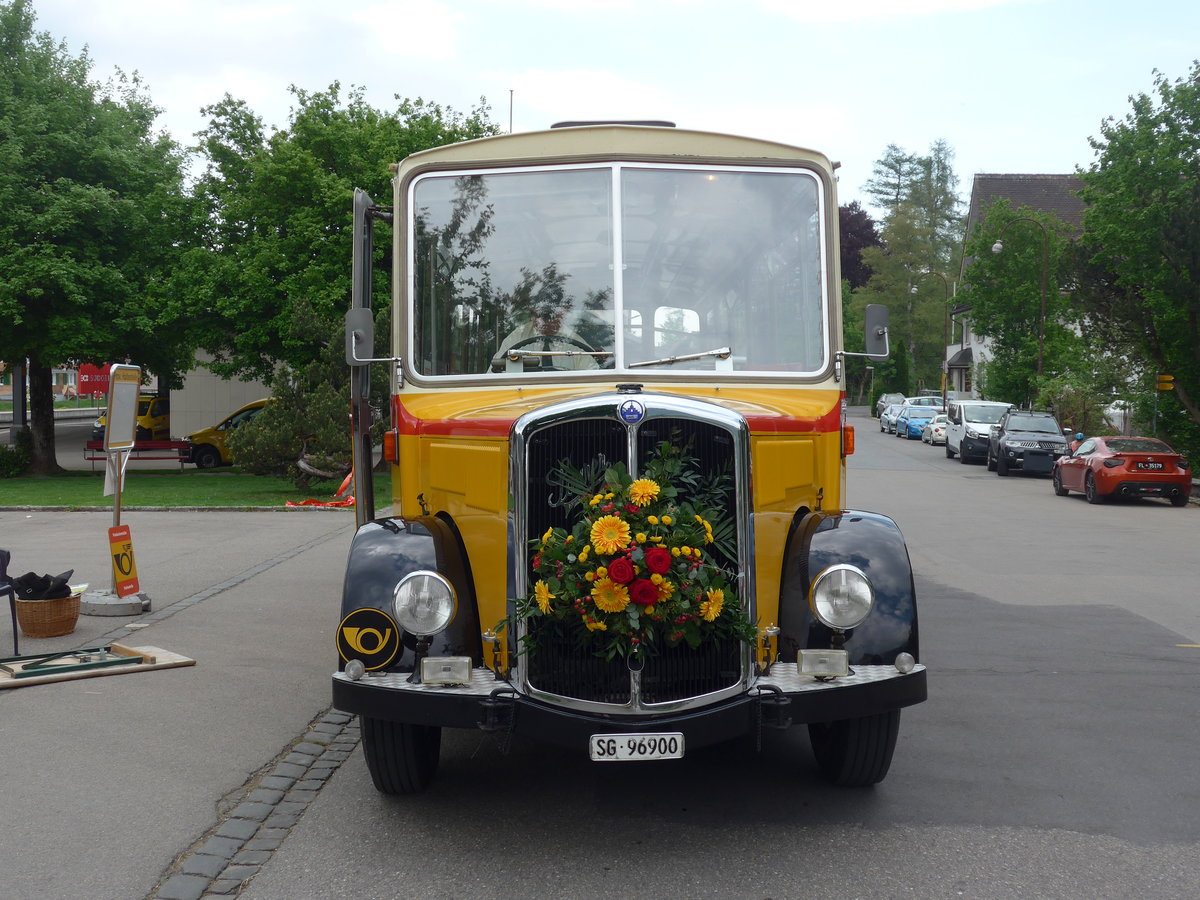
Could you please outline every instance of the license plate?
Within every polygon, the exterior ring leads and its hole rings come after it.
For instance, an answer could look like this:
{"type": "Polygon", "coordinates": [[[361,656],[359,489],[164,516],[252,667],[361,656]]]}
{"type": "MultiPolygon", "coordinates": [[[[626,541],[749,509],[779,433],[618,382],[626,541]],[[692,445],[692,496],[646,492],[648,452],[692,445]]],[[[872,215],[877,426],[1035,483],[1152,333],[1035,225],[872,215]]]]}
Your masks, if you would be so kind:
{"type": "Polygon", "coordinates": [[[590,758],[594,761],[626,761],[676,759],[684,757],[684,735],[680,733],[642,733],[638,734],[595,734],[590,736],[590,758]]]}
{"type": "Polygon", "coordinates": [[[1164,464],[1160,462],[1136,462],[1136,468],[1140,470],[1161,470],[1164,468],[1164,464]]]}

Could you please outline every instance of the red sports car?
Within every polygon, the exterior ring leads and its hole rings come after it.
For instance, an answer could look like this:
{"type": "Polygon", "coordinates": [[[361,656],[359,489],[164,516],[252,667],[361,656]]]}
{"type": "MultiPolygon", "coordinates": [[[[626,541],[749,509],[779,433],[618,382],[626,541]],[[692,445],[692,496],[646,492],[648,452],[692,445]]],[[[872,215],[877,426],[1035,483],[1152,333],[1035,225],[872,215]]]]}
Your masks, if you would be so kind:
{"type": "Polygon", "coordinates": [[[1100,503],[1112,496],[1156,496],[1169,499],[1173,506],[1182,507],[1188,503],[1192,485],[1192,472],[1187,460],[1162,441],[1156,438],[1113,436],[1086,438],[1072,454],[1062,456],[1055,461],[1052,478],[1054,492],[1063,497],[1073,490],[1084,493],[1089,503],[1100,503]]]}

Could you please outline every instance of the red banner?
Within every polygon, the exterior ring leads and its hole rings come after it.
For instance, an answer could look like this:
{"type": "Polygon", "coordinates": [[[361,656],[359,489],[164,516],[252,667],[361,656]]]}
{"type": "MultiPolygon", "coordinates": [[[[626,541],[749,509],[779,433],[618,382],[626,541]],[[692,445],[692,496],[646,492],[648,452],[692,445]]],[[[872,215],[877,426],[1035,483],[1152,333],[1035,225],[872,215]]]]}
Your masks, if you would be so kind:
{"type": "Polygon", "coordinates": [[[81,364],[78,369],[78,393],[82,396],[98,396],[102,397],[107,395],[109,383],[109,365],[99,366],[88,364],[81,364]]]}

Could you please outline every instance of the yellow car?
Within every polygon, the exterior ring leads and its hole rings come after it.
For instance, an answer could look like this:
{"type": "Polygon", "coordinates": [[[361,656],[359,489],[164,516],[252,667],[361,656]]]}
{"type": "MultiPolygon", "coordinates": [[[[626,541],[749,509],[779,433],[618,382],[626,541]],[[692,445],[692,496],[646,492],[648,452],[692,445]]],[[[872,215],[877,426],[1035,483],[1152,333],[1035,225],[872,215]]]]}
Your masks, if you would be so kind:
{"type": "Polygon", "coordinates": [[[253,418],[266,406],[268,399],[264,398],[245,405],[214,426],[210,426],[185,437],[191,444],[191,460],[199,469],[210,469],[222,465],[232,465],[232,457],[225,442],[231,430],[253,418]]]}
{"type": "MultiPolygon", "coordinates": [[[[135,436],[135,442],[154,440],[170,440],[170,397],[153,394],[141,394],[138,399],[135,436]]],[[[92,440],[102,441],[105,435],[106,413],[100,415],[94,422],[91,435],[92,440]]]]}

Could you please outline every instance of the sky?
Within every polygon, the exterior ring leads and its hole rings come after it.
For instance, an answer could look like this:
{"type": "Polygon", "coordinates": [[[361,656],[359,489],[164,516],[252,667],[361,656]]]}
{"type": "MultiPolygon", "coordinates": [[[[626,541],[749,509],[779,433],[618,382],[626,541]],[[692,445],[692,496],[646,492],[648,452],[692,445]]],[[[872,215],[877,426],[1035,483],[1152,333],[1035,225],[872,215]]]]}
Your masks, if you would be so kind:
{"type": "Polygon", "coordinates": [[[1186,75],[1200,52],[1200,2],[1186,0],[890,0],[297,0],[32,0],[37,29],[65,43],[72,56],[88,50],[94,80],[106,81],[116,68],[140,74],[151,100],[163,110],[157,124],[187,147],[207,121],[199,110],[229,95],[245,102],[269,127],[286,128],[293,99],[289,85],[314,93],[337,83],[364,88],[367,102],[383,111],[396,108],[395,97],[421,98],[465,113],[485,102],[501,130],[532,131],[569,119],[664,119],[691,129],[750,135],[819,150],[839,162],[839,201],[870,203],[862,188],[890,144],[921,154],[940,138],[951,146],[964,200],[975,173],[1070,173],[1095,161],[1089,142],[1106,118],[1125,116],[1131,95],[1153,92],[1154,69],[1173,79],[1186,75]]]}

